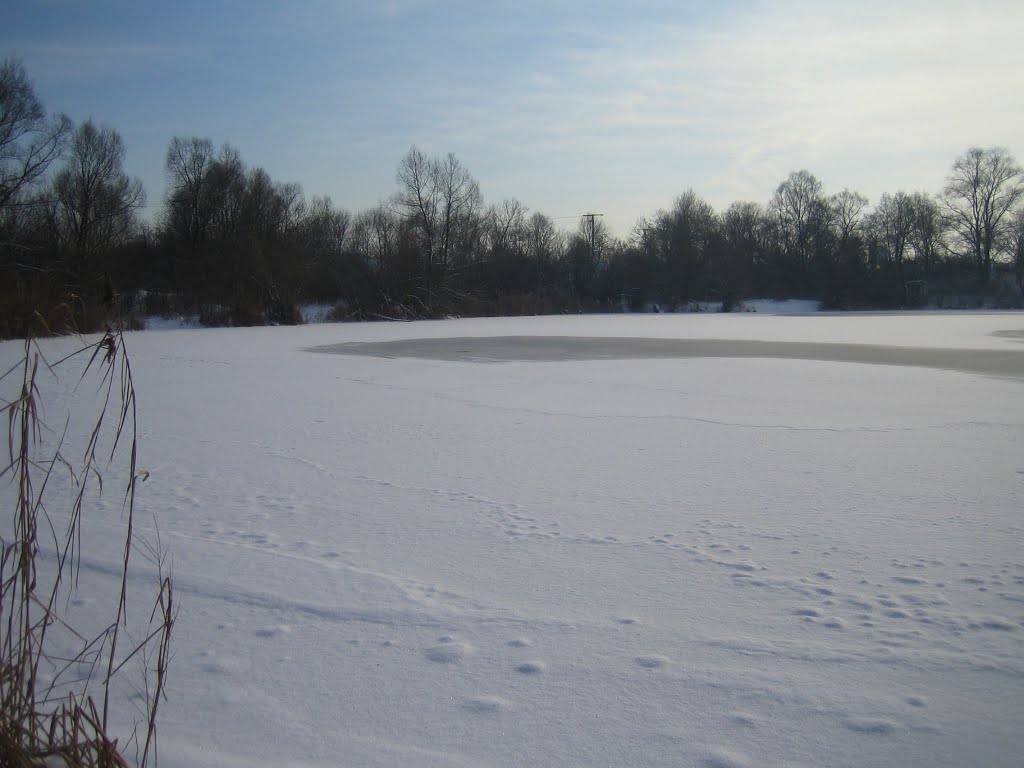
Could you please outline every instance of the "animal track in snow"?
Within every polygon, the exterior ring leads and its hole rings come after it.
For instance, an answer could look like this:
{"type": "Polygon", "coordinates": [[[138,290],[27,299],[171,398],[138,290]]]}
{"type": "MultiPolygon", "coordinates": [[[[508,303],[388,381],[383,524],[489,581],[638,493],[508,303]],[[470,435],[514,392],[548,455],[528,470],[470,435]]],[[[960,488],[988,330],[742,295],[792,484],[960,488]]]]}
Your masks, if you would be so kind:
{"type": "Polygon", "coordinates": [[[857,733],[877,735],[890,735],[896,732],[896,725],[890,721],[879,719],[848,719],[843,721],[843,725],[849,730],[857,733]]]}
{"type": "Polygon", "coordinates": [[[280,635],[292,633],[291,627],[287,625],[278,625],[274,626],[261,628],[254,630],[253,635],[260,638],[266,639],[275,637],[280,635]]]}
{"type": "Polygon", "coordinates": [[[707,750],[703,759],[703,765],[707,768],[750,768],[753,764],[748,756],[740,752],[725,748],[715,747],[707,750]]]}
{"type": "Polygon", "coordinates": [[[427,649],[425,652],[426,658],[433,662],[445,664],[453,664],[462,662],[475,649],[470,644],[457,641],[451,638],[440,638],[440,643],[427,649]]]}
{"type": "Polygon", "coordinates": [[[671,664],[672,660],[663,655],[657,654],[638,655],[634,661],[640,666],[647,669],[656,669],[665,667],[671,664]]]}
{"type": "Polygon", "coordinates": [[[490,695],[483,695],[466,698],[463,703],[463,708],[471,712],[481,714],[489,714],[511,709],[511,703],[501,697],[490,695]]]}
{"type": "Polygon", "coordinates": [[[732,713],[730,719],[733,724],[749,728],[758,728],[761,724],[761,719],[757,716],[748,712],[739,711],[732,713]]]}

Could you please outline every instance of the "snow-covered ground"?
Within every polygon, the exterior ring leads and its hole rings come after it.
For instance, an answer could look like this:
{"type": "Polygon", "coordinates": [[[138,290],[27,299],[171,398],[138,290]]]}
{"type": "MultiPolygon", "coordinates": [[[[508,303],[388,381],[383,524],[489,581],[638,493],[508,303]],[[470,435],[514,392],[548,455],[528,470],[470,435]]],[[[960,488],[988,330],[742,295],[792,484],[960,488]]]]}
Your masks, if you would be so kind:
{"type": "MultiPolygon", "coordinates": [[[[138,391],[141,467],[150,472],[138,498],[139,522],[170,550],[180,603],[169,696],[160,720],[162,766],[500,765],[833,766],[1018,766],[1024,750],[1024,314],[930,314],[915,315],[676,315],[536,318],[131,333],[126,336],[138,391]],[[311,353],[310,348],[349,342],[500,336],[735,340],[993,350],[1021,360],[1018,375],[995,377],[926,367],[765,358],[614,359],[487,363],[417,357],[311,353]]],[[[117,589],[109,567],[122,519],[120,491],[109,489],[88,513],[81,587],[88,601],[117,589]]],[[[4,371],[21,347],[0,344],[4,371]]],[[[74,399],[49,382],[57,405],[74,399]]]]}

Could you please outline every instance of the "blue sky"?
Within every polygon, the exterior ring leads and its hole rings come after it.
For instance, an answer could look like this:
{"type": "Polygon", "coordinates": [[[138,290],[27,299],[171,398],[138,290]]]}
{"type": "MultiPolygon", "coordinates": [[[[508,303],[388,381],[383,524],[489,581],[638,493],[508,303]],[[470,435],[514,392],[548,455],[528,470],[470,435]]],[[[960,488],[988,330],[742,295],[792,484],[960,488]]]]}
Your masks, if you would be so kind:
{"type": "Polygon", "coordinates": [[[128,171],[143,178],[153,213],[163,199],[163,157],[171,137],[198,135],[237,146],[248,164],[264,166],[276,180],[301,182],[308,195],[324,194],[354,212],[371,206],[394,192],[396,164],[413,143],[430,154],[454,153],[478,179],[487,202],[512,197],[553,217],[601,211],[617,235],[626,236],[637,218],[670,205],[677,194],[691,187],[719,209],[736,200],[766,201],[790,171],[808,168],[833,192],[849,186],[872,199],[899,189],[937,192],[954,157],[970,145],[1004,145],[1024,161],[1024,106],[1018,78],[1024,70],[1024,3],[869,0],[855,4],[798,0],[702,2],[471,2],[431,0],[152,3],[126,0],[15,0],[2,11],[0,55],[21,57],[48,109],[108,124],[123,134],[128,150],[128,171]]]}

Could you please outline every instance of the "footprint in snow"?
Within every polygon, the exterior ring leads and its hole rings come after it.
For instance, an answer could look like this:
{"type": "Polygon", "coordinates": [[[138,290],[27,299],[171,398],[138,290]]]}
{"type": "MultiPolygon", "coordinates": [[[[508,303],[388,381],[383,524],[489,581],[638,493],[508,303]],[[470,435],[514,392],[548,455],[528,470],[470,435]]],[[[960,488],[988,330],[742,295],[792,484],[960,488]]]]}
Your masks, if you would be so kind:
{"type": "Polygon", "coordinates": [[[911,577],[893,577],[892,580],[901,584],[908,585],[924,585],[928,583],[925,580],[917,578],[911,577]]]}
{"type": "Polygon", "coordinates": [[[858,733],[876,735],[892,735],[896,730],[896,725],[890,721],[878,719],[850,719],[843,722],[844,727],[851,731],[858,733]]]}
{"type": "Polygon", "coordinates": [[[472,646],[466,643],[450,640],[426,649],[425,654],[428,660],[438,663],[449,664],[460,663],[474,650],[472,646]]]}
{"type": "Polygon", "coordinates": [[[470,697],[464,700],[463,704],[463,708],[471,712],[479,714],[488,714],[510,709],[512,703],[500,697],[488,695],[470,697]]]}
{"type": "Polygon", "coordinates": [[[733,713],[730,719],[736,725],[748,728],[756,728],[760,726],[762,720],[757,716],[747,712],[738,711],[733,713]]]}
{"type": "Polygon", "coordinates": [[[747,755],[735,750],[715,747],[707,750],[702,761],[705,768],[748,768],[753,764],[747,755]]]}
{"type": "Polygon", "coordinates": [[[640,666],[646,669],[656,669],[665,667],[673,663],[668,657],[658,654],[648,654],[639,656],[635,658],[635,662],[640,666]]]}
{"type": "Polygon", "coordinates": [[[515,666],[515,670],[520,673],[530,675],[542,674],[548,668],[545,662],[541,660],[529,660],[521,663],[515,666]]]}
{"type": "Polygon", "coordinates": [[[277,626],[261,628],[253,631],[255,637],[266,639],[272,638],[282,634],[289,634],[291,631],[291,627],[286,625],[281,625],[277,626]]]}

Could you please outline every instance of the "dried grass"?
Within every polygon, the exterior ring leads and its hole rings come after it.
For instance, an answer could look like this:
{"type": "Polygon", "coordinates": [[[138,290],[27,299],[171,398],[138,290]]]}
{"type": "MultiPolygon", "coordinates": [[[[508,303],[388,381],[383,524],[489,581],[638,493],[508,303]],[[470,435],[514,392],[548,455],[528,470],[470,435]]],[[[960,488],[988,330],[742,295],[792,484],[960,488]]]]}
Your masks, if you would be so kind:
{"type": "Polygon", "coordinates": [[[96,342],[82,341],[74,353],[50,364],[36,341],[26,338],[22,360],[0,376],[0,392],[11,393],[1,406],[8,423],[8,461],[0,474],[15,502],[0,534],[0,768],[30,766],[128,766],[122,752],[133,744],[138,767],[157,762],[156,716],[165,691],[171,634],[176,614],[172,579],[166,573],[160,545],[140,541],[134,529],[137,485],[148,475],[137,469],[136,402],[131,367],[120,328],[107,330],[96,342]],[[110,624],[90,637],[78,633],[65,616],[77,588],[81,559],[83,510],[93,485],[102,490],[103,472],[127,452],[128,477],[123,502],[125,528],[118,590],[109,596],[110,624]],[[69,414],[59,430],[44,420],[40,382],[41,376],[67,377],[72,360],[84,362],[76,387],[97,386],[100,404],[89,420],[91,426],[83,453],[77,459],[69,455],[68,436],[69,414]],[[136,552],[156,565],[156,591],[147,625],[130,627],[127,617],[129,563],[136,552]],[[134,731],[120,744],[109,733],[112,712],[130,705],[114,686],[130,673],[133,667],[142,679],[134,682],[143,705],[134,731]],[[70,509],[51,514],[49,490],[61,481],[71,481],[70,509]],[[57,650],[54,634],[76,639],[77,652],[68,657],[57,650]]]}

